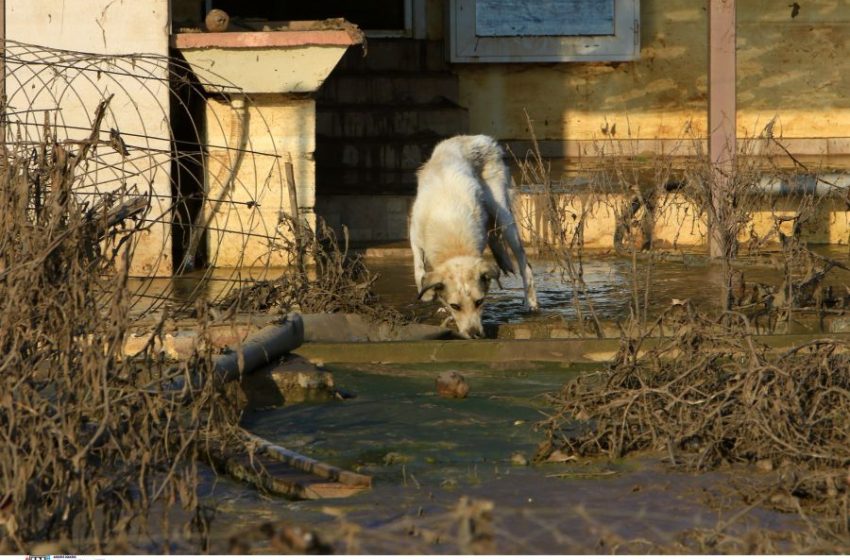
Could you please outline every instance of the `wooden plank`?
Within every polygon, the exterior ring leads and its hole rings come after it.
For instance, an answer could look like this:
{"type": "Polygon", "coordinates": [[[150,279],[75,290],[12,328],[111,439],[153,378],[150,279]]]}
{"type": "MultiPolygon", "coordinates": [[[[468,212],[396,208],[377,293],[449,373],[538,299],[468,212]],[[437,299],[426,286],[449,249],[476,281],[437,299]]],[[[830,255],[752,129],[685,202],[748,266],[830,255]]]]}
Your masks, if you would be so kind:
{"type": "Polygon", "coordinates": [[[215,455],[213,459],[217,466],[236,479],[251,484],[262,491],[295,499],[320,499],[349,497],[368,489],[369,486],[353,485],[340,481],[332,481],[318,475],[304,471],[262,453],[251,455],[247,453],[225,455],[215,455]]]}
{"type": "Polygon", "coordinates": [[[614,0],[542,0],[535,2],[527,2],[520,0],[477,0],[475,5],[476,25],[476,35],[484,37],[549,36],[572,36],[611,35],[615,34],[614,17],[614,0]]]}
{"type": "Polygon", "coordinates": [[[365,488],[371,487],[372,480],[370,476],[364,475],[341,469],[305,456],[291,450],[284,448],[252,434],[247,434],[248,439],[257,445],[257,452],[266,454],[285,464],[305,472],[311,473],[330,481],[337,481],[344,484],[356,487],[365,488]]]}

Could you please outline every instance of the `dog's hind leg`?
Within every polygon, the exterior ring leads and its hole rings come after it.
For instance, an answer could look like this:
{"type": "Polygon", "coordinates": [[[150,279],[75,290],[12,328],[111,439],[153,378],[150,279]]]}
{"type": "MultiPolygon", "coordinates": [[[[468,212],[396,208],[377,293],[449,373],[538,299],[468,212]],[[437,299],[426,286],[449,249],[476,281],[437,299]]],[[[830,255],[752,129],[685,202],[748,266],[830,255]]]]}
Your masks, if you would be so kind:
{"type": "Polygon", "coordinates": [[[499,268],[506,274],[513,274],[515,270],[500,229],[496,225],[494,220],[489,224],[488,235],[488,245],[499,268]]]}
{"type": "MultiPolygon", "coordinates": [[[[495,226],[500,231],[500,235],[493,233],[499,237],[503,237],[510,247],[515,256],[522,280],[525,296],[525,307],[533,312],[539,309],[532,270],[527,260],[518,229],[512,212],[509,188],[510,177],[506,166],[500,157],[494,157],[484,163],[481,174],[483,180],[488,188],[489,194],[486,201],[490,215],[495,218],[495,226]]],[[[490,246],[498,263],[500,260],[491,242],[490,246]]],[[[504,253],[504,248],[499,239],[500,250],[504,253]]]]}
{"type": "Polygon", "coordinates": [[[512,214],[509,210],[500,211],[500,216],[498,220],[503,232],[504,237],[510,246],[516,258],[522,279],[525,296],[525,307],[533,312],[539,309],[532,270],[530,265],[527,260],[525,252],[520,237],[518,228],[512,214]]]}

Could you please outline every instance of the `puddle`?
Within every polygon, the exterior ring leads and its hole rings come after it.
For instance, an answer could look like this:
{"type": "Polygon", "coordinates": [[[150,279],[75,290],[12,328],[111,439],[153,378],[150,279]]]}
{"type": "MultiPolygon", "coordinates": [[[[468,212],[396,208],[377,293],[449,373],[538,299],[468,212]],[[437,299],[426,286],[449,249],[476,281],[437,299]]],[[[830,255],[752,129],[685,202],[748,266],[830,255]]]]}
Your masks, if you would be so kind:
{"type": "MultiPolygon", "coordinates": [[[[511,463],[516,452],[531,458],[542,435],[532,429],[546,407],[542,394],[557,390],[565,381],[587,368],[546,366],[444,365],[331,367],[337,384],[358,394],[348,401],[286,407],[254,413],[245,420],[245,426],[264,438],[332,464],[372,475],[374,489],[347,499],[294,503],[280,498],[259,498],[254,491],[222,479],[210,491],[220,506],[219,523],[229,528],[254,525],[265,520],[281,520],[329,530],[338,525],[322,508],[339,507],[347,519],[365,528],[359,550],[364,553],[423,552],[456,552],[450,544],[458,531],[451,512],[462,496],[491,501],[497,552],[560,554],[592,550],[602,529],[625,539],[643,538],[662,543],[684,529],[711,526],[745,506],[729,496],[729,488],[736,476],[731,473],[687,474],[670,472],[656,459],[646,458],[615,462],[601,461],[522,466],[511,463]],[[472,388],[465,400],[445,400],[435,394],[434,377],[446,368],[462,372],[472,388]],[[428,543],[407,534],[411,521],[418,527],[443,533],[442,544],[428,543]],[[719,514],[705,497],[733,503],[727,511],[719,514]]],[[[776,530],[795,527],[792,517],[756,509],[737,522],[776,530]]]]}

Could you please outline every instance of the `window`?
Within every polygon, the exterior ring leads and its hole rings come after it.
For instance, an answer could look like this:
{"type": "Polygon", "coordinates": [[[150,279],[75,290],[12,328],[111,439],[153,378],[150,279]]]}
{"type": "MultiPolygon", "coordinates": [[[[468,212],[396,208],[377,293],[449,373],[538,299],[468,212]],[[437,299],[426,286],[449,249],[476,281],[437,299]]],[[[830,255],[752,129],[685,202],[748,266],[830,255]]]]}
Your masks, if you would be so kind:
{"type": "Polygon", "coordinates": [[[539,0],[531,3],[521,0],[450,0],[450,57],[452,62],[551,62],[574,61],[621,61],[638,59],[639,53],[639,0],[539,0]]]}

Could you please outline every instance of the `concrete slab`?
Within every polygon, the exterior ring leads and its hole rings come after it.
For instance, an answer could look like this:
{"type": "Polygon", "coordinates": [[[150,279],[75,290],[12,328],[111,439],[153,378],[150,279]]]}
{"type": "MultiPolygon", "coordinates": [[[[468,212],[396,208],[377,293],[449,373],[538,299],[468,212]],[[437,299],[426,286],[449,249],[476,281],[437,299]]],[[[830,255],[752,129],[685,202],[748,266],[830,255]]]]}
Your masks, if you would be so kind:
{"type": "MultiPolygon", "coordinates": [[[[384,363],[388,364],[446,362],[472,362],[487,363],[510,362],[535,362],[604,363],[613,358],[619,348],[619,339],[602,339],[476,340],[451,340],[404,342],[342,343],[306,343],[298,349],[298,353],[314,362],[329,363],[384,363]]],[[[763,335],[754,338],[778,351],[784,350],[819,337],[810,335],[763,335]]],[[[652,338],[644,341],[644,348],[650,349],[667,339],[652,338]]],[[[848,340],[850,335],[838,334],[832,338],[848,340]]]]}

